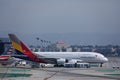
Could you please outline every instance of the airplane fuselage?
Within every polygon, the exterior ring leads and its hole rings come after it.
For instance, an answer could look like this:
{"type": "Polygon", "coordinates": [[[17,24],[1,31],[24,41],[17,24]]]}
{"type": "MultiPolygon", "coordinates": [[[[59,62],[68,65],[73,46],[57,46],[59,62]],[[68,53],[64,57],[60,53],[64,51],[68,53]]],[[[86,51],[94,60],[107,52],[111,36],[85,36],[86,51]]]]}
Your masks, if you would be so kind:
{"type": "Polygon", "coordinates": [[[104,63],[108,61],[108,59],[101,54],[100,53],[90,52],[35,52],[35,55],[36,53],[38,57],[40,54],[40,58],[42,56],[46,58],[52,58],[59,59],[63,58],[69,60],[73,59],[80,60],[84,62],[95,63],[104,63]]]}

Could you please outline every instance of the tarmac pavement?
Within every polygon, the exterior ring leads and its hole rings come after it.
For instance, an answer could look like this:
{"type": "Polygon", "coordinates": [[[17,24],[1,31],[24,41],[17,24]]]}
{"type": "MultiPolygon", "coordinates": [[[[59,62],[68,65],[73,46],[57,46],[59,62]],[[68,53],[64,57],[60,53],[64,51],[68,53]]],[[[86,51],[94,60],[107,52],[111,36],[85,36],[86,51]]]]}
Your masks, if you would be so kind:
{"type": "Polygon", "coordinates": [[[120,67],[120,58],[118,57],[109,57],[109,62],[104,64],[103,67],[104,68],[99,67],[87,68],[36,68],[30,69],[32,68],[27,69],[23,67],[24,68],[11,68],[7,67],[9,68],[1,67],[0,70],[0,80],[120,80],[120,69],[118,68],[112,68],[115,67],[120,67]],[[12,74],[12,77],[7,77],[7,74],[12,74]],[[28,74],[32,75],[27,77],[26,77],[22,75],[26,75],[28,74]],[[21,74],[20,76],[18,75],[21,74]]]}
{"type": "MultiPolygon", "coordinates": [[[[49,68],[33,69],[23,69],[17,68],[19,69],[14,68],[10,68],[8,69],[10,70],[6,69],[7,73],[14,73],[19,74],[17,73],[29,74],[33,74],[29,77],[23,77],[25,76],[21,77],[23,76],[19,77],[1,77],[0,76],[1,80],[120,80],[120,77],[119,76],[115,76],[107,75],[105,74],[120,74],[120,70],[116,70],[110,69],[108,70],[113,70],[112,72],[108,71],[109,72],[103,71],[100,70],[107,70],[104,68],[105,69],[95,68],[84,69],[74,68],[49,68]]],[[[3,68],[4,74],[5,72],[5,68],[3,68]]],[[[1,74],[2,69],[1,67],[0,72],[1,74]]]]}

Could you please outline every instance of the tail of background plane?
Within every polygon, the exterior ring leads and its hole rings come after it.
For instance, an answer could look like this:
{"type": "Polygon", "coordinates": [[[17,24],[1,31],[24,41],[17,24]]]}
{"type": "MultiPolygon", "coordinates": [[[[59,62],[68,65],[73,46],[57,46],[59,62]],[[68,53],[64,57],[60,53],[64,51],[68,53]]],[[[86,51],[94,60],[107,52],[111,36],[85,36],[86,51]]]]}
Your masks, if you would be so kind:
{"type": "Polygon", "coordinates": [[[9,46],[6,50],[6,51],[1,54],[2,55],[11,55],[13,52],[13,47],[9,46]]]}
{"type": "Polygon", "coordinates": [[[34,61],[35,62],[46,63],[42,58],[38,58],[25,44],[18,38],[17,39],[16,35],[12,34],[8,34],[13,46],[15,49],[16,53],[14,54],[17,54],[15,57],[27,60],[34,61]]]}

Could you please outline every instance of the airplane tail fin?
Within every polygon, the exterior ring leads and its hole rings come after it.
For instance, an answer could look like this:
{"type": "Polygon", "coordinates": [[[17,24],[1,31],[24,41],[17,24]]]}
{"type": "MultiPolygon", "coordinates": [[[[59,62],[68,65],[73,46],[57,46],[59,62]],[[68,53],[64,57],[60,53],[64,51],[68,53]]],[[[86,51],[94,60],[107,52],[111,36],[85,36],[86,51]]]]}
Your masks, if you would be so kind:
{"type": "Polygon", "coordinates": [[[14,48],[16,52],[17,56],[16,57],[23,59],[37,62],[46,63],[42,58],[38,58],[27,46],[15,35],[13,34],[8,34],[14,48]]]}
{"type": "Polygon", "coordinates": [[[0,55],[11,55],[13,52],[13,47],[9,46],[6,50],[7,51],[3,52],[4,53],[0,55]]]}

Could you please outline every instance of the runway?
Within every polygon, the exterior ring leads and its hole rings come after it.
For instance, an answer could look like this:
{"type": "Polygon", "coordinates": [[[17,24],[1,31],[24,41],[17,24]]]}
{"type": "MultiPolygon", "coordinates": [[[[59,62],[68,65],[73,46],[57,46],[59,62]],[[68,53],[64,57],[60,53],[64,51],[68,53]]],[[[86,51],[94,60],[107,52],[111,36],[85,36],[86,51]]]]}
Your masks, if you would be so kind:
{"type": "MultiPolygon", "coordinates": [[[[102,69],[96,68],[87,69],[71,68],[44,68],[34,69],[30,69],[12,68],[7,69],[3,68],[3,70],[3,72],[1,67],[0,70],[0,74],[2,70],[3,73],[4,70],[4,74],[6,69],[7,73],[14,73],[18,74],[19,72],[19,74],[23,73],[24,75],[27,74],[32,74],[31,76],[27,77],[23,76],[17,77],[18,76],[10,77],[0,77],[1,79],[2,80],[120,80],[120,77],[119,76],[115,76],[107,75],[108,74],[120,74],[120,70],[115,70],[108,68],[110,69],[104,69],[106,68],[102,69]],[[108,71],[100,71],[103,70],[113,70],[112,72],[108,71]]],[[[0,76],[5,76],[6,75],[2,75],[0,76]]]]}
{"type": "Polygon", "coordinates": [[[110,57],[109,60],[109,62],[104,64],[102,68],[100,67],[83,68],[30,68],[26,67],[18,68],[13,68],[7,67],[9,68],[1,67],[0,70],[0,80],[120,80],[120,69],[118,68],[112,68],[115,67],[119,67],[120,65],[120,58],[115,57],[114,59],[114,57],[110,57]]]}

